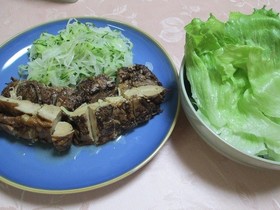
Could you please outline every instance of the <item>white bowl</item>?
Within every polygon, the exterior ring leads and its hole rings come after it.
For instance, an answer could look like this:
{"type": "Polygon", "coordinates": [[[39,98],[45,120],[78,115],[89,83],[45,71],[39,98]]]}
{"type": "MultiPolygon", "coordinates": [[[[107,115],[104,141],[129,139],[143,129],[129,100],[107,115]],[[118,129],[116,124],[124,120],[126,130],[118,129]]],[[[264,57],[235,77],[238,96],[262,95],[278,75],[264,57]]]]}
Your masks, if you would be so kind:
{"type": "Polygon", "coordinates": [[[217,151],[229,158],[237,162],[250,166],[269,169],[280,170],[280,162],[273,161],[247,154],[235,148],[226,142],[206,125],[198,115],[191,101],[191,92],[190,85],[187,79],[186,72],[185,64],[185,60],[183,59],[180,69],[179,76],[179,86],[180,90],[181,102],[185,114],[192,126],[201,137],[204,141],[217,151]]]}

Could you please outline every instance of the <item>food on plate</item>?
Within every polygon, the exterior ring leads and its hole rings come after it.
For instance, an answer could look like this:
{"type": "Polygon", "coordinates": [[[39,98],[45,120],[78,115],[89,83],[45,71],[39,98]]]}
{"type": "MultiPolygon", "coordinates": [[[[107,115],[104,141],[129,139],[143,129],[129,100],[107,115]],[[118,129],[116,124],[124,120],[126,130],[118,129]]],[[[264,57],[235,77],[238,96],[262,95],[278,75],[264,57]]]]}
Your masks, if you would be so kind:
{"type": "Polygon", "coordinates": [[[131,67],[123,67],[118,70],[115,81],[105,79],[100,75],[94,78],[89,78],[82,82],[75,88],[66,88],[48,87],[36,82],[28,80],[27,81],[15,80],[10,83],[4,89],[0,98],[0,129],[15,136],[34,141],[39,141],[48,143],[53,145],[56,150],[61,151],[65,151],[69,149],[72,143],[79,145],[90,145],[88,144],[100,145],[114,139],[141,124],[145,123],[153,117],[161,112],[160,106],[165,97],[166,91],[156,76],[144,65],[135,65],[131,67]],[[65,103],[56,103],[60,100],[63,101],[64,95],[60,92],[64,90],[69,93],[67,100],[74,101],[75,106],[65,107],[65,103]],[[53,98],[48,100],[43,93],[49,91],[53,98]],[[82,96],[82,100],[70,99],[78,96],[82,96]],[[106,94],[107,87],[110,94],[106,94]]]}
{"type": "Polygon", "coordinates": [[[79,83],[76,87],[57,87],[47,86],[36,81],[30,80],[17,80],[12,78],[12,82],[8,83],[6,87],[2,91],[2,95],[9,98],[28,100],[34,103],[43,104],[51,104],[64,107],[68,110],[72,111],[79,107],[82,103],[92,103],[96,102],[100,99],[111,96],[115,96],[119,94],[118,91],[121,91],[121,94],[133,94],[133,91],[138,91],[136,88],[141,86],[141,90],[145,85],[147,89],[151,85],[161,85],[161,84],[154,74],[144,65],[137,64],[130,67],[123,67],[118,70],[116,77],[116,81],[103,74],[93,77],[87,78],[79,83]],[[115,86],[117,82],[118,86],[115,86]]]}
{"type": "Polygon", "coordinates": [[[29,101],[25,100],[20,100],[8,98],[0,96],[0,128],[11,135],[25,139],[31,140],[34,142],[40,140],[41,142],[52,143],[57,150],[62,151],[69,148],[74,131],[70,123],[64,122],[65,123],[60,122],[62,115],[62,111],[59,107],[52,105],[43,105],[35,104],[29,101]]]}
{"type": "Polygon", "coordinates": [[[84,23],[80,22],[75,19],[70,19],[65,29],[61,30],[55,35],[48,33],[42,33],[40,37],[32,43],[32,45],[29,51],[29,62],[25,65],[21,65],[19,72],[22,77],[27,76],[27,80],[34,80],[39,82],[48,86],[65,87],[70,87],[75,86],[86,78],[99,75],[104,74],[115,79],[117,69],[126,66],[131,66],[133,58],[132,49],[133,45],[131,41],[123,35],[121,31],[108,27],[97,27],[92,23],[84,23]]]}
{"type": "Polygon", "coordinates": [[[27,140],[44,142],[52,145],[58,151],[67,151],[73,143],[77,145],[100,145],[114,139],[141,124],[146,122],[161,112],[160,105],[164,100],[166,92],[160,81],[146,66],[138,64],[132,66],[132,50],[133,44],[118,30],[113,30],[109,27],[97,28],[91,23],[82,23],[74,19],[70,19],[65,29],[59,31],[57,35],[46,33],[41,34],[40,38],[33,42],[29,51],[29,62],[25,65],[20,66],[20,79],[11,78],[11,82],[2,90],[0,101],[0,128],[10,134],[27,140]]]}
{"type": "Polygon", "coordinates": [[[89,144],[103,144],[109,140],[107,139],[114,139],[120,135],[137,126],[148,121],[156,114],[160,113],[160,105],[164,100],[166,92],[160,81],[158,79],[145,65],[135,65],[133,66],[120,68],[117,73],[116,84],[118,91],[117,95],[113,96],[109,96],[92,104],[81,106],[73,112],[69,112],[65,111],[73,125],[73,126],[77,128],[76,136],[79,137],[74,139],[75,143],[80,145],[89,144]]]}
{"type": "Polygon", "coordinates": [[[193,19],[191,23],[186,26],[185,64],[187,77],[190,83],[192,96],[194,103],[197,108],[197,113],[211,129],[215,131],[220,137],[233,146],[248,154],[257,156],[277,161],[280,161],[280,140],[279,136],[280,126],[280,44],[280,23],[279,14],[265,8],[259,9],[255,9],[252,14],[243,14],[239,12],[232,12],[229,17],[228,21],[222,22],[212,15],[206,22],[199,19],[193,19]]]}
{"type": "Polygon", "coordinates": [[[86,79],[82,81],[75,87],[59,87],[47,86],[37,81],[31,80],[17,80],[12,78],[12,82],[11,82],[3,89],[2,94],[3,96],[13,98],[19,98],[24,100],[28,100],[34,103],[43,104],[52,104],[58,106],[63,106],[67,109],[72,111],[77,108],[83,103],[93,103],[100,99],[104,98],[108,96],[112,96],[117,94],[117,89],[114,81],[107,76],[102,74],[95,77],[91,77],[86,79]]]}

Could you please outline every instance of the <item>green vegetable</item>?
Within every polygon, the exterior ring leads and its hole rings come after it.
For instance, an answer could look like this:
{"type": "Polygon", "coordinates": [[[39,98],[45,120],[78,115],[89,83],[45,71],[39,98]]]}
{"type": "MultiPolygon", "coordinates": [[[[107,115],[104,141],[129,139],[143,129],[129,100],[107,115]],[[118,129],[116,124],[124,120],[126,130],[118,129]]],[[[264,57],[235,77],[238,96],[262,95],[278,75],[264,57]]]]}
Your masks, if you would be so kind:
{"type": "Polygon", "coordinates": [[[84,24],[74,19],[70,19],[65,29],[61,30],[56,36],[48,33],[42,33],[39,39],[35,40],[29,51],[29,60],[28,64],[20,67],[19,72],[20,75],[28,75],[27,79],[31,80],[35,80],[50,86],[74,86],[86,77],[95,76],[104,73],[114,78],[116,74],[117,69],[124,66],[128,66],[132,65],[132,49],[133,45],[119,30],[113,30],[108,27],[96,27],[91,23],[86,23],[84,24]]]}
{"type": "Polygon", "coordinates": [[[187,76],[191,85],[192,96],[198,108],[197,114],[219,135],[232,145],[237,148],[249,154],[267,158],[273,160],[280,161],[280,42],[280,22],[279,15],[272,10],[267,10],[265,7],[261,9],[255,9],[252,14],[247,15],[232,11],[227,22],[220,21],[211,14],[208,20],[204,22],[199,19],[193,19],[191,23],[186,26],[185,64],[187,71],[187,76]]]}

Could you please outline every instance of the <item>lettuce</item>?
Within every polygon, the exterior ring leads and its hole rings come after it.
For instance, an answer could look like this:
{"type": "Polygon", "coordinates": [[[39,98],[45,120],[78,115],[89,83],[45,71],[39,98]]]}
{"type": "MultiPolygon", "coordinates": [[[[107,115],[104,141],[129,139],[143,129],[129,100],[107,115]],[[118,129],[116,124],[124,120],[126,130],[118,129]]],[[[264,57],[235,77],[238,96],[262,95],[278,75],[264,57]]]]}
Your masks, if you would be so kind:
{"type": "Polygon", "coordinates": [[[29,50],[29,62],[25,65],[20,66],[19,73],[21,76],[28,75],[26,79],[35,80],[50,86],[75,86],[82,80],[88,77],[95,76],[103,73],[113,78],[115,77],[117,69],[124,66],[128,66],[132,65],[133,56],[132,51],[133,44],[120,31],[112,29],[108,27],[96,27],[91,23],[82,23],[74,19],[70,19],[67,24],[65,29],[61,30],[57,35],[46,33],[42,33],[38,39],[33,42],[31,47],[29,50]]]}
{"type": "Polygon", "coordinates": [[[186,35],[185,56],[185,64],[187,77],[191,86],[192,96],[198,109],[197,114],[219,135],[227,142],[233,146],[249,154],[267,158],[276,161],[280,161],[280,61],[280,22],[279,15],[272,10],[268,10],[264,7],[261,9],[256,9],[250,14],[243,14],[239,12],[232,12],[226,22],[222,22],[211,14],[207,21],[203,21],[197,18],[192,20],[192,22],[185,26],[186,35]]]}

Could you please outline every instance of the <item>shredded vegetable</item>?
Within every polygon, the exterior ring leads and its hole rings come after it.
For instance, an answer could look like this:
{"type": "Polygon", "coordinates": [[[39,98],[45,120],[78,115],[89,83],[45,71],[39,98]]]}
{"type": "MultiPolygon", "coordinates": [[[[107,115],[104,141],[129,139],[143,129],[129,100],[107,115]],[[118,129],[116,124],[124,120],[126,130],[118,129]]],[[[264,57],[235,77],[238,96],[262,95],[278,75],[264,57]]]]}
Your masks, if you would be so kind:
{"type": "Polygon", "coordinates": [[[186,32],[185,61],[188,79],[191,85],[192,96],[198,108],[197,113],[211,128],[227,142],[233,146],[249,154],[277,161],[280,161],[280,58],[280,20],[279,15],[272,10],[264,8],[260,9],[255,9],[252,14],[248,15],[237,12],[232,12],[229,17],[228,21],[224,22],[220,21],[212,15],[205,22],[199,19],[193,19],[192,22],[185,27],[186,32]]]}
{"type": "Polygon", "coordinates": [[[109,27],[95,27],[93,23],[84,23],[80,22],[75,19],[70,19],[67,24],[66,28],[60,31],[55,35],[47,33],[42,33],[38,39],[34,41],[29,51],[29,62],[19,68],[19,75],[27,75],[27,79],[31,80],[35,80],[50,86],[74,86],[85,78],[98,75],[103,73],[113,78],[115,77],[117,69],[124,66],[128,66],[132,65],[132,49],[133,45],[130,40],[123,35],[120,30],[114,30],[109,27]]]}

